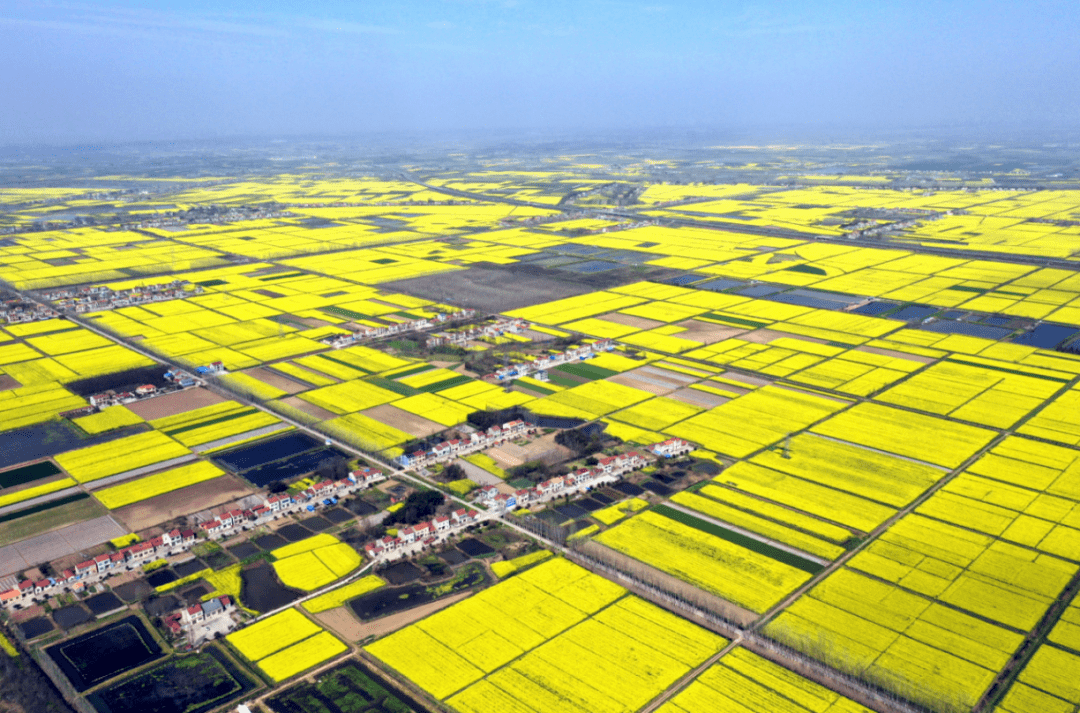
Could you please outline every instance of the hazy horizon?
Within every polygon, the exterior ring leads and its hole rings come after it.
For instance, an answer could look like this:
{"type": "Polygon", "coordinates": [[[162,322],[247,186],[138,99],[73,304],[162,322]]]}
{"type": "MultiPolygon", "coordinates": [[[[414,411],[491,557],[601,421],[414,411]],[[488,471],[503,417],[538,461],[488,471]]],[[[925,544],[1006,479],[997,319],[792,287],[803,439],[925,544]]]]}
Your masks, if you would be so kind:
{"type": "Polygon", "coordinates": [[[2,72],[10,94],[0,111],[0,145],[360,135],[374,133],[445,135],[476,132],[563,133],[793,130],[806,133],[889,131],[962,126],[988,132],[1075,129],[1080,111],[1080,70],[1075,62],[1075,37],[1080,25],[1080,5],[1055,0],[1022,3],[954,1],[930,5],[911,2],[852,3],[622,2],[615,0],[411,0],[376,4],[324,3],[316,11],[282,3],[234,3],[226,12],[209,2],[14,2],[0,10],[2,72]]]}

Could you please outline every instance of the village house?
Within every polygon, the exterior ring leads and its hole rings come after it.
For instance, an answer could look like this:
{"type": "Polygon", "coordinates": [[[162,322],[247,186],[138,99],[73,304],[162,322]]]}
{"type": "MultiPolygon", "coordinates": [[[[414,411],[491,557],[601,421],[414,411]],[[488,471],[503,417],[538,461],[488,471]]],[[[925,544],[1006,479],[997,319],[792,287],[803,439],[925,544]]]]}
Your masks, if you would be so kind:
{"type": "Polygon", "coordinates": [[[677,438],[673,438],[662,442],[649,446],[649,450],[656,455],[667,458],[671,458],[690,453],[695,448],[692,444],[682,439],[677,438]]]}

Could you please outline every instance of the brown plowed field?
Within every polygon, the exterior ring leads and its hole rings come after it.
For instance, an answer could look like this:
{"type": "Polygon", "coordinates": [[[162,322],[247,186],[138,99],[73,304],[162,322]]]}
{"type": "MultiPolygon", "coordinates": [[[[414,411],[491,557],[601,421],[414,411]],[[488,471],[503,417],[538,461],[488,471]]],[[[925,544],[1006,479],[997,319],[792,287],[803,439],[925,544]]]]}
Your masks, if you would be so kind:
{"type": "Polygon", "coordinates": [[[361,413],[380,422],[417,437],[422,437],[446,430],[445,426],[423,418],[388,404],[384,404],[366,410],[361,413]]]}
{"type": "Polygon", "coordinates": [[[148,421],[178,414],[219,403],[227,400],[222,397],[205,389],[200,387],[158,397],[138,401],[126,406],[133,412],[148,421]]]}
{"type": "Polygon", "coordinates": [[[115,518],[123,523],[132,531],[138,531],[178,517],[203,510],[238,499],[253,492],[253,488],[238,477],[227,475],[190,486],[117,509],[112,513],[115,518]]]}

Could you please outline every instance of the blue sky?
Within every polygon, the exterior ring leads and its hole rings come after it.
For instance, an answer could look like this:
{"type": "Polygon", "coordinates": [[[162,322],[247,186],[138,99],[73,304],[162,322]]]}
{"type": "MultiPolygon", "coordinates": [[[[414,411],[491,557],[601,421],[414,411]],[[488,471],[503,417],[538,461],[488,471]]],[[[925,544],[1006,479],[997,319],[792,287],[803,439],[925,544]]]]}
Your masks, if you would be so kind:
{"type": "Polygon", "coordinates": [[[405,130],[440,131],[515,129],[559,131],[650,128],[916,128],[960,125],[1075,126],[1080,105],[1080,3],[1059,0],[894,2],[889,0],[777,2],[582,0],[421,0],[326,2],[68,2],[0,0],[0,83],[7,90],[0,106],[0,143],[334,134],[405,130]]]}

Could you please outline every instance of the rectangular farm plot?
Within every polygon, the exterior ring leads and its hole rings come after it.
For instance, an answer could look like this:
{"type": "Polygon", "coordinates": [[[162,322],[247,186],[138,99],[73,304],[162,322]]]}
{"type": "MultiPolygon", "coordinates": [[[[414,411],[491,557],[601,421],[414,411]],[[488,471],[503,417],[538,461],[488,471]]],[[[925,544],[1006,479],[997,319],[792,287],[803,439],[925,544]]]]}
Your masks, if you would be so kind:
{"type": "Polygon", "coordinates": [[[205,460],[194,463],[110,487],[95,491],[94,496],[111,510],[225,475],[224,471],[205,460]]]}
{"type": "Polygon", "coordinates": [[[919,513],[1043,553],[1072,560],[1080,550],[1080,453],[1071,449],[1017,437],[1009,437],[985,455],[918,508],[919,513]]]}
{"type": "Polygon", "coordinates": [[[648,510],[597,536],[595,541],[757,613],[764,613],[790,592],[811,578],[809,573],[711,534],[648,510]]]}
{"type": "Polygon", "coordinates": [[[484,713],[508,705],[510,710],[584,712],[637,710],[681,676],[720,649],[725,640],[636,597],[627,596],[624,589],[563,559],[552,559],[366,647],[367,651],[404,675],[434,697],[463,713],[484,713]]]}
{"type": "Polygon", "coordinates": [[[530,408],[539,412],[554,415],[573,415],[584,414],[590,420],[630,406],[650,398],[651,394],[637,389],[608,381],[601,380],[586,383],[557,393],[531,404],[530,408]],[[566,413],[559,413],[562,408],[566,413]]]}
{"type": "Polygon", "coordinates": [[[381,388],[361,379],[357,379],[320,388],[300,394],[299,397],[309,402],[334,413],[341,414],[353,413],[401,398],[400,394],[381,388]]]}
{"type": "MultiPolygon", "coordinates": [[[[354,413],[324,422],[323,427],[333,436],[368,451],[381,451],[409,441],[416,435],[428,435],[443,429],[442,424],[435,424],[435,428],[428,428],[426,433],[414,434],[406,432],[361,413],[354,413]]],[[[402,412],[404,421],[411,416],[419,421],[431,423],[407,413],[402,412]]],[[[393,420],[384,415],[384,420],[393,420]]]]}
{"type": "Polygon", "coordinates": [[[806,428],[818,421],[844,408],[848,404],[797,390],[773,386],[766,386],[665,429],[667,433],[699,444],[709,450],[735,457],[744,457],[764,447],[777,443],[792,433],[806,428]]]}
{"type": "Polygon", "coordinates": [[[989,360],[977,362],[960,361],[953,358],[938,363],[878,396],[877,400],[1000,428],[1008,428],[1052,396],[1072,379],[1072,375],[989,360]]]}
{"type": "Polygon", "coordinates": [[[784,451],[766,451],[753,458],[752,463],[835,489],[898,508],[905,506],[946,474],[944,469],[892,456],[873,450],[806,433],[794,436],[786,450],[786,459],[784,451]]]}
{"type": "Polygon", "coordinates": [[[469,414],[476,410],[461,403],[455,402],[435,394],[422,393],[392,402],[395,407],[438,423],[448,428],[464,422],[469,414]]]}
{"type": "Polygon", "coordinates": [[[754,513],[745,511],[710,498],[687,492],[679,492],[672,497],[671,501],[717,521],[753,532],[773,541],[782,543],[819,557],[832,560],[844,553],[844,548],[814,535],[754,513]]]}
{"type": "Polygon", "coordinates": [[[227,636],[226,640],[274,681],[282,681],[344,652],[348,647],[295,609],[289,609],[227,636]]]}
{"type": "Polygon", "coordinates": [[[84,417],[73,419],[73,422],[87,433],[92,435],[143,422],[142,418],[122,405],[110,407],[104,410],[84,417]]]}
{"type": "Polygon", "coordinates": [[[641,428],[653,431],[659,431],[685,419],[700,413],[702,409],[689,404],[662,397],[657,397],[612,414],[611,418],[628,423],[641,428]]]}
{"type": "Polygon", "coordinates": [[[1018,433],[1038,437],[1073,446],[1080,446],[1080,418],[1076,418],[1080,410],[1080,388],[1074,386],[1059,396],[1019,427],[1018,433]]]}
{"type": "Polygon", "coordinates": [[[348,646],[328,631],[322,632],[289,647],[258,662],[258,667],[267,675],[276,682],[284,681],[323,662],[331,659],[348,650],[348,646]]]}
{"type": "Polygon", "coordinates": [[[361,558],[352,547],[327,534],[321,534],[277,549],[272,552],[274,558],[273,566],[281,581],[288,586],[307,591],[311,591],[337,580],[360,566],[361,558]]]}
{"type": "Polygon", "coordinates": [[[66,453],[56,456],[56,461],[79,482],[83,483],[190,455],[190,451],[169,437],[156,431],[151,431],[66,453]]]}
{"type": "Polygon", "coordinates": [[[319,632],[321,628],[294,609],[289,609],[231,634],[225,639],[250,661],[257,661],[319,632]]]}
{"type": "Polygon", "coordinates": [[[995,711],[999,713],[1072,713],[1080,703],[1080,689],[1074,672],[1080,668],[1080,654],[1047,644],[1043,644],[1028,663],[995,711]]]}
{"type": "Polygon", "coordinates": [[[1077,569],[1072,563],[1005,542],[913,513],[901,520],[850,562],[851,567],[984,618],[1024,633],[1034,627],[1077,569]]]}
{"type": "Polygon", "coordinates": [[[1024,634],[943,605],[899,587],[875,580],[847,569],[838,570],[778,616],[765,630],[769,636],[842,670],[938,711],[943,700],[967,707],[974,704],[1020,644],[1024,634]]]}
{"type": "Polygon", "coordinates": [[[813,428],[813,432],[922,461],[951,468],[956,467],[992,440],[995,434],[991,431],[946,420],[890,408],[876,403],[861,403],[813,428]]]}
{"type": "MultiPolygon", "coordinates": [[[[60,413],[86,406],[86,400],[73,394],[54,381],[49,380],[0,392],[0,431],[10,430],[53,419],[60,413]]],[[[5,369],[10,372],[14,370],[10,366],[5,369]]],[[[20,381],[24,378],[21,374],[20,381]]]]}
{"type": "Polygon", "coordinates": [[[155,428],[188,447],[192,447],[255,430],[282,422],[273,416],[257,409],[245,406],[233,401],[227,401],[184,413],[155,420],[151,423],[155,428]]]}
{"type": "Polygon", "coordinates": [[[872,713],[869,709],[781,666],[744,649],[736,648],[696,678],[693,682],[658,709],[656,713],[700,713],[707,711],[718,713],[772,713],[780,711],[787,713],[872,713]]]}

